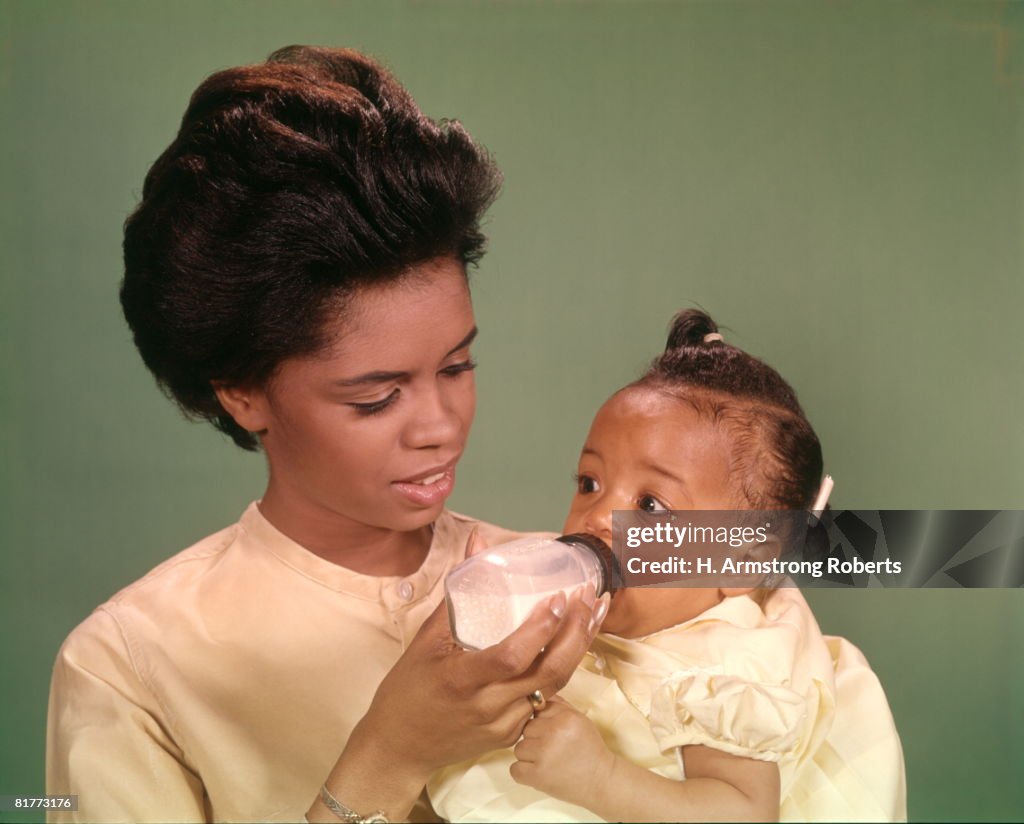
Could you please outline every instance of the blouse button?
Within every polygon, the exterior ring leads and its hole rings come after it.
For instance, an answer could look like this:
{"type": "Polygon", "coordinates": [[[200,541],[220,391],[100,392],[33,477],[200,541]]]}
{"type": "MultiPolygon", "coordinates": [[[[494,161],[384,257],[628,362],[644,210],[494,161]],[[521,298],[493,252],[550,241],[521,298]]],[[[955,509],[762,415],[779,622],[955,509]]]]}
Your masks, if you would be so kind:
{"type": "Polygon", "coordinates": [[[606,666],[606,663],[604,657],[599,655],[595,655],[594,665],[595,669],[599,672],[603,672],[606,666]]]}
{"type": "Polygon", "coordinates": [[[409,601],[412,599],[414,592],[412,584],[407,581],[402,581],[398,588],[398,593],[400,598],[405,601],[409,601]]]}

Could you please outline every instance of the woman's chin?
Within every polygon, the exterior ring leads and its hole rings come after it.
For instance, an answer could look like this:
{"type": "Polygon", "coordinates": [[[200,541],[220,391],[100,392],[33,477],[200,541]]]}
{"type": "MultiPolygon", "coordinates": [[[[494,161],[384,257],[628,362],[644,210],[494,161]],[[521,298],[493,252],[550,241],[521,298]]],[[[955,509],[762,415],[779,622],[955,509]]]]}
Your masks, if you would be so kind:
{"type": "Polygon", "coordinates": [[[432,525],[442,513],[445,507],[445,501],[443,500],[430,506],[418,507],[414,509],[409,509],[395,514],[393,518],[389,518],[388,527],[398,532],[412,532],[432,525]]]}

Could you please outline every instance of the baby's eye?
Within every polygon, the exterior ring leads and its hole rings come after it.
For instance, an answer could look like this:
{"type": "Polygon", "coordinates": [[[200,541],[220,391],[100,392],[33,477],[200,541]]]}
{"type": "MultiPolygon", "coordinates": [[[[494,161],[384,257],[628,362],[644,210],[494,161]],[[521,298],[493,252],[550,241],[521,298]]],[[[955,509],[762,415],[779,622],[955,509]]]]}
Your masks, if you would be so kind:
{"type": "Polygon", "coordinates": [[[577,484],[577,487],[579,494],[591,494],[597,492],[599,488],[596,480],[590,476],[584,475],[575,475],[574,478],[577,484]]]}
{"type": "Polygon", "coordinates": [[[661,503],[658,499],[651,495],[644,495],[638,499],[637,504],[642,511],[650,513],[668,512],[668,508],[661,503]]]}

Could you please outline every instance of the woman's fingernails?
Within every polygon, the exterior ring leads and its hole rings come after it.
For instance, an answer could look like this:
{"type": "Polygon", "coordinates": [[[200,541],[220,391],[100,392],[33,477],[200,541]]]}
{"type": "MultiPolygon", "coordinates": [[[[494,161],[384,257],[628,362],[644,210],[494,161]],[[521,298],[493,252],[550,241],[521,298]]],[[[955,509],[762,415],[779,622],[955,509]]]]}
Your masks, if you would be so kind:
{"type": "Polygon", "coordinates": [[[560,618],[565,614],[567,603],[565,592],[558,592],[552,599],[550,602],[549,607],[551,611],[556,617],[560,618]]]}
{"type": "Polygon", "coordinates": [[[590,634],[593,635],[599,628],[607,614],[610,603],[610,593],[605,593],[598,600],[595,607],[589,627],[590,634]]]}
{"type": "Polygon", "coordinates": [[[478,526],[474,526],[469,535],[466,546],[466,558],[471,557],[477,554],[484,548],[483,543],[480,538],[479,528],[478,526]]]}

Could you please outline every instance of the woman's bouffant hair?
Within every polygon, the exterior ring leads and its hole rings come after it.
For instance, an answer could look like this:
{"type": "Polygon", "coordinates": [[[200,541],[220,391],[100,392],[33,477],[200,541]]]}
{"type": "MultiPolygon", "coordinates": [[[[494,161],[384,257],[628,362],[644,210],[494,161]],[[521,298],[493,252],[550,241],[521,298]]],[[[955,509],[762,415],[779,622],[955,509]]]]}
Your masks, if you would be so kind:
{"type": "Polygon", "coordinates": [[[807,509],[813,504],[822,480],[823,463],[821,445],[790,385],[769,365],[721,339],[718,325],[703,311],[691,309],[680,312],[672,323],[665,350],[652,364],[639,383],[660,388],[691,403],[696,410],[726,428],[733,446],[729,472],[743,501],[753,509],[807,509]]]}
{"type": "Polygon", "coordinates": [[[499,191],[502,178],[491,158],[456,121],[430,121],[388,70],[353,50],[292,46],[274,52],[265,63],[213,73],[193,94],[176,137],[146,175],[141,202],[125,223],[122,308],[144,362],[163,389],[190,418],[208,420],[245,449],[258,449],[258,438],[238,425],[219,404],[211,382],[255,386],[264,384],[284,359],[315,353],[325,345],[324,319],[360,287],[399,279],[411,266],[444,256],[475,265],[484,253],[480,219],[499,191]]]}

